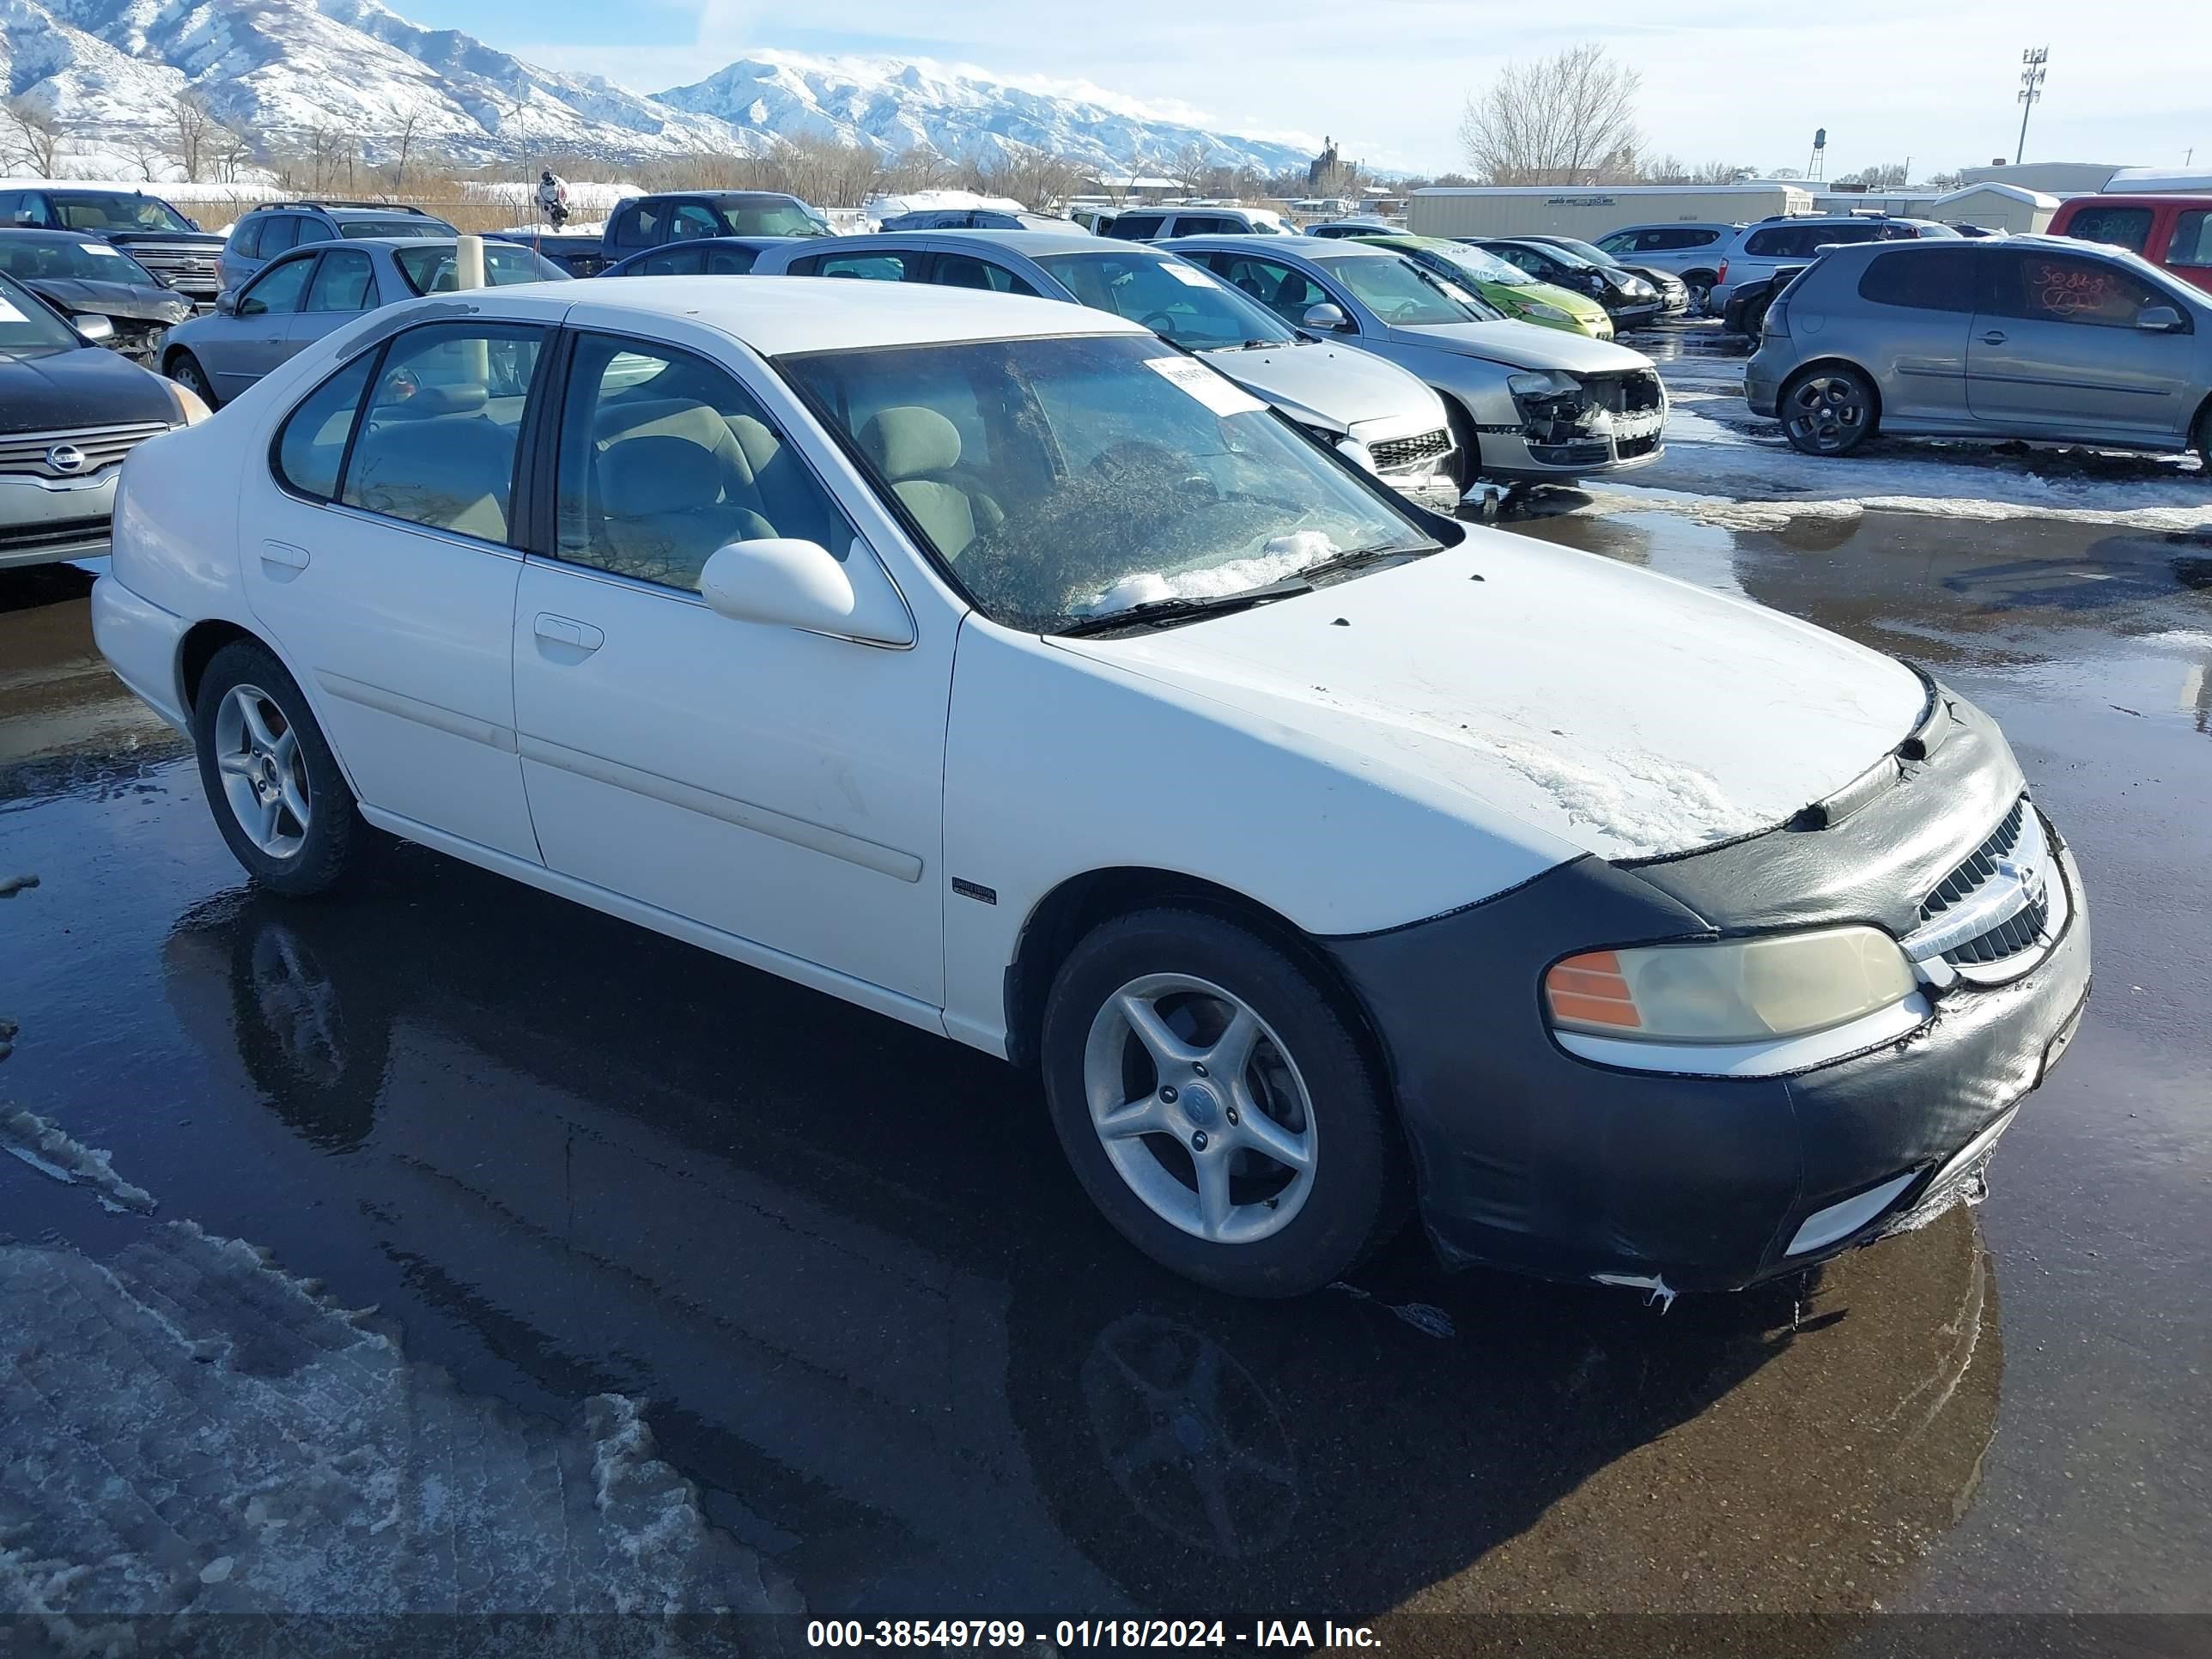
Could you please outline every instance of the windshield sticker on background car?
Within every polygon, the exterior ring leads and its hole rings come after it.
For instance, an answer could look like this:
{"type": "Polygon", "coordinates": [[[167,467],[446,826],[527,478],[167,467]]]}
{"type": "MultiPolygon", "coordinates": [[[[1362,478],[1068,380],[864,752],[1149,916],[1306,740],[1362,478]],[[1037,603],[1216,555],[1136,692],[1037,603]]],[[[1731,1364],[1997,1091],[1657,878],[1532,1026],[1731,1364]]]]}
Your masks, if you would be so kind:
{"type": "Polygon", "coordinates": [[[1194,266],[1167,262],[1163,267],[1170,276],[1187,285],[1200,288],[1210,288],[1218,286],[1210,276],[1194,266]]]}
{"type": "Polygon", "coordinates": [[[1146,365],[1218,416],[1225,416],[1262,410],[1267,405],[1202,363],[1182,358],[1158,358],[1146,360],[1146,365]]]}
{"type": "Polygon", "coordinates": [[[0,295],[0,323],[21,323],[27,320],[22,313],[18,309],[3,295],[0,295]]]}
{"type": "Polygon", "coordinates": [[[103,243],[86,243],[81,245],[84,252],[95,257],[120,258],[119,251],[112,246],[103,243]]]}

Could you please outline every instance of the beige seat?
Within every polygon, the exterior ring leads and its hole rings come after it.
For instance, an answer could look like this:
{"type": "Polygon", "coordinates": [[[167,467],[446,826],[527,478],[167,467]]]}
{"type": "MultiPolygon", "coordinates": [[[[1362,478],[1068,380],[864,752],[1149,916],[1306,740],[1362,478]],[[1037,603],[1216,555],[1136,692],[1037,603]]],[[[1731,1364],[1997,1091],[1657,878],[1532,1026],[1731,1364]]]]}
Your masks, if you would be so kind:
{"type": "Polygon", "coordinates": [[[987,533],[1004,521],[1004,513],[988,495],[951,477],[961,459],[962,444],[958,430],[942,413],[917,404],[888,407],[869,418],[860,433],[860,441],[944,558],[954,560],[980,535],[987,533]]]}
{"type": "Polygon", "coordinates": [[[515,431],[479,416],[374,421],[360,434],[344,491],[347,502],[367,510],[501,544],[508,536],[507,507],[516,444],[515,431]]]}
{"type": "Polygon", "coordinates": [[[761,499],[749,460],[727,421],[708,404],[688,399],[668,399],[615,406],[601,413],[593,463],[596,477],[589,531],[594,561],[641,579],[694,589],[708,557],[730,542],[775,536],[779,528],[760,511],[761,499]]]}

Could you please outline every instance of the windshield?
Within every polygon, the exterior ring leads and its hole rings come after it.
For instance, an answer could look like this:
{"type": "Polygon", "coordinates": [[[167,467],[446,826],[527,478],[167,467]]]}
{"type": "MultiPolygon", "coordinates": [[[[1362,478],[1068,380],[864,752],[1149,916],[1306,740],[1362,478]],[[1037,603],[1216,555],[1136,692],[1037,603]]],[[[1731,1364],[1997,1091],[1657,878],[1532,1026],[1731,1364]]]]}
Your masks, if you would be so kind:
{"type": "Polygon", "coordinates": [[[337,223],[341,236],[349,239],[382,238],[402,239],[434,239],[455,235],[454,228],[443,222],[426,216],[419,219],[412,217],[367,220],[342,220],[337,223]]]}
{"type": "Polygon", "coordinates": [[[1589,263],[1607,266],[1614,265],[1618,263],[1613,255],[1589,243],[1580,240],[1562,238],[1550,245],[1562,248],[1589,263]]]}
{"type": "Polygon", "coordinates": [[[830,234],[829,228],[799,202],[774,198],[754,201],[738,200],[717,203],[718,210],[729,234],[799,237],[830,234]]]}
{"type": "Polygon", "coordinates": [[[1422,250],[1426,255],[1450,261],[1476,281],[1510,287],[1534,285],[1537,279],[1517,266],[1482,248],[1455,241],[1448,245],[1430,245],[1422,250]]]}
{"type": "Polygon", "coordinates": [[[1433,544],[1409,518],[1231,381],[1148,337],[1120,334],[852,349],[781,359],[781,368],[832,428],[847,435],[888,498],[899,506],[985,613],[1009,626],[1048,632],[1158,599],[1224,598],[1267,586],[1346,552],[1423,550],[1433,544]]]}
{"type": "Polygon", "coordinates": [[[21,279],[100,281],[144,287],[161,286],[151,274],[117,247],[105,242],[78,242],[58,237],[17,239],[0,236],[0,271],[21,279]]]}
{"type": "Polygon", "coordinates": [[[192,228],[164,202],[147,197],[54,193],[49,198],[64,228],[83,231],[168,231],[190,233],[192,228]]]}
{"type": "Polygon", "coordinates": [[[1108,250],[1100,252],[1046,256],[1036,261],[1087,307],[1136,320],[1185,349],[1200,350],[1255,343],[1288,344],[1302,337],[1278,317],[1191,263],[1177,258],[1146,255],[1139,251],[1108,250]]]}
{"type": "MultiPolygon", "coordinates": [[[[516,244],[486,242],[483,248],[488,285],[495,287],[550,280],[568,280],[567,271],[516,244]]],[[[452,291],[456,288],[455,249],[449,245],[398,250],[392,256],[417,295],[452,291]]]]}
{"type": "Polygon", "coordinates": [[[1401,258],[1361,257],[1315,261],[1388,325],[1412,326],[1451,324],[1487,319],[1493,314],[1486,307],[1478,312],[1471,297],[1444,279],[1427,272],[1401,258]]]}
{"type": "Polygon", "coordinates": [[[0,356],[40,356],[76,348],[82,343],[75,334],[42,304],[6,276],[0,276],[0,356]]]}

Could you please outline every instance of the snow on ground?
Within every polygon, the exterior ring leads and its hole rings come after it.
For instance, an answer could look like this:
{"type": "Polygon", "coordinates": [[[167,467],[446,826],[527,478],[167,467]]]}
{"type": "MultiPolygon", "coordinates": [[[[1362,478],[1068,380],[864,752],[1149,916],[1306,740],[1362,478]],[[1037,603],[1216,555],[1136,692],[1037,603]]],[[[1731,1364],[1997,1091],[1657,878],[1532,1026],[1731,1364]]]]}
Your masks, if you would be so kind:
{"type": "Polygon", "coordinates": [[[1838,458],[1806,457],[1787,445],[1776,422],[1753,416],[1742,394],[1743,346],[1730,346],[1711,321],[1686,324],[1631,343],[1655,356],[1671,397],[1664,455],[1651,466],[1595,484],[1592,511],[1632,504],[1645,510],[1671,510],[1732,528],[1766,528],[1794,517],[1844,517],[1874,509],[1990,521],[2033,516],[2112,524],[2152,531],[2191,531],[2212,526],[2212,477],[2193,457],[2142,454],[2067,446],[1876,437],[1854,456],[1838,458]]]}
{"type": "MultiPolygon", "coordinates": [[[[112,1620],[139,1613],[263,1613],[397,1615],[426,1613],[664,1613],[802,1612],[801,1599],[780,1571],[705,1520],[694,1488],[661,1460],[635,1401],[606,1393],[584,1401],[580,1422],[554,1423],[465,1392],[441,1370],[408,1361],[396,1338],[326,1303],[252,1247],[185,1222],[152,1224],[100,1262],[64,1244],[0,1242],[0,1609],[35,1620],[58,1652],[140,1651],[141,1632],[112,1620]]],[[[45,1174],[146,1197],[113,1176],[106,1154],[79,1146],[42,1119],[10,1113],[4,1143],[45,1174]]],[[[471,1651],[545,1652],[544,1632],[532,1626],[519,1647],[486,1641],[471,1651]]],[[[652,1624],[601,1633],[653,1638],[652,1624]]]]}

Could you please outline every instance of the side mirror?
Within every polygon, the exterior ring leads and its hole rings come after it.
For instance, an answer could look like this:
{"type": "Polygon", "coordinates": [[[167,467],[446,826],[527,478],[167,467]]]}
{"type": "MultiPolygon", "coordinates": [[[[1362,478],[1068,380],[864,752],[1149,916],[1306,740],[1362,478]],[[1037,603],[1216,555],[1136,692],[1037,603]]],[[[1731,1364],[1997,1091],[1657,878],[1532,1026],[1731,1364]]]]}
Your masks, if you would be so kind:
{"type": "Polygon", "coordinates": [[[202,226],[197,219],[190,216],[185,216],[185,222],[191,229],[196,232],[202,230],[202,226]]]}
{"type": "Polygon", "coordinates": [[[784,627],[890,646],[913,644],[913,629],[902,605],[871,562],[854,555],[854,566],[863,580],[857,587],[849,570],[817,542],[781,538],[741,541],[724,546],[709,557],[700,574],[700,594],[717,613],[736,621],[784,627]]]}
{"type": "Polygon", "coordinates": [[[236,290],[224,289],[218,293],[214,302],[216,311],[220,314],[228,316],[237,314],[238,297],[236,290]]]}
{"type": "Polygon", "coordinates": [[[1318,331],[1349,331],[1352,325],[1346,313],[1334,303],[1322,302],[1310,307],[1303,315],[1303,325],[1318,331]]]}
{"type": "Polygon", "coordinates": [[[116,331],[111,319],[106,315],[86,313],[72,315],[70,320],[73,328],[82,339],[91,344],[104,344],[112,340],[116,331]]]}
{"type": "Polygon", "coordinates": [[[2179,311],[2172,306],[2160,304],[2146,307],[2138,314],[2135,323],[2138,329],[2150,331],[2166,332],[2180,331],[2185,325],[2185,319],[2179,311]]]}

